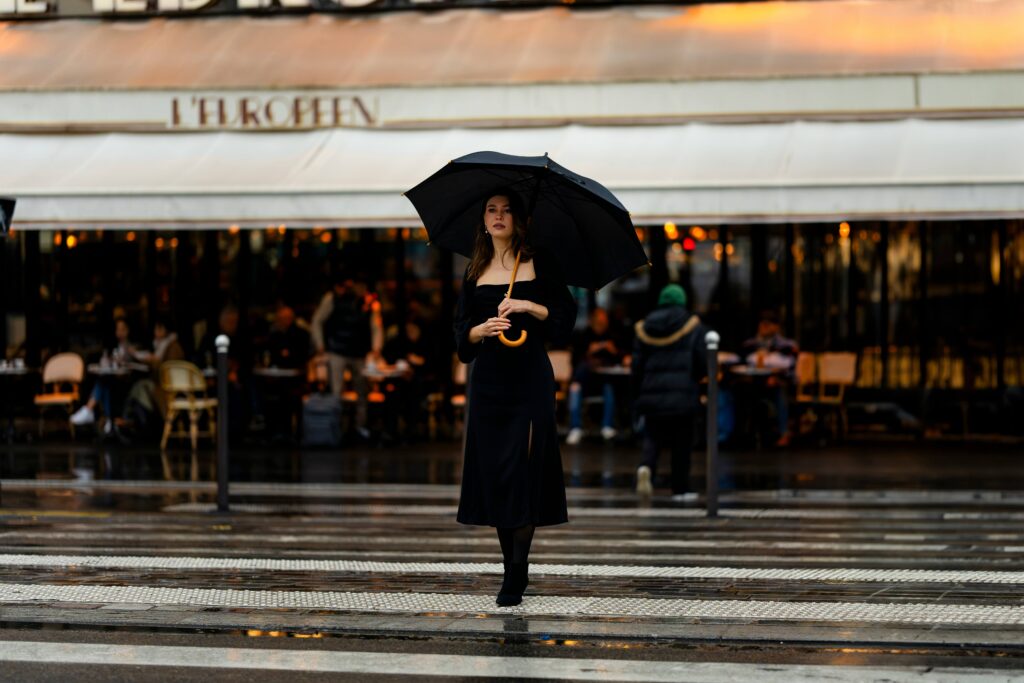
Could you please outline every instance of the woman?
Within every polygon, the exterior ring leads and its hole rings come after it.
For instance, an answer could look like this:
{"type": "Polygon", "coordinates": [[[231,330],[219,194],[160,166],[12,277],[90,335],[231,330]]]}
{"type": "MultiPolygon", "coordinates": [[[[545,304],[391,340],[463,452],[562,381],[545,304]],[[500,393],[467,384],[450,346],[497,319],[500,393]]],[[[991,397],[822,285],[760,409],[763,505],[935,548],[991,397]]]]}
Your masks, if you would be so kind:
{"type": "Polygon", "coordinates": [[[485,200],[472,260],[466,271],[455,324],[458,358],[465,363],[475,361],[470,381],[465,458],[458,518],[459,523],[496,527],[504,561],[504,580],[496,601],[499,606],[519,605],[528,582],[528,556],[535,527],[568,522],[565,493],[555,418],[555,384],[544,342],[566,343],[575,322],[575,304],[551,258],[533,250],[528,240],[526,216],[518,195],[503,190],[485,200]],[[499,334],[516,341],[524,331],[528,336],[521,346],[509,347],[500,340],[499,334]],[[514,271],[516,278],[512,298],[504,298],[514,271]]]}

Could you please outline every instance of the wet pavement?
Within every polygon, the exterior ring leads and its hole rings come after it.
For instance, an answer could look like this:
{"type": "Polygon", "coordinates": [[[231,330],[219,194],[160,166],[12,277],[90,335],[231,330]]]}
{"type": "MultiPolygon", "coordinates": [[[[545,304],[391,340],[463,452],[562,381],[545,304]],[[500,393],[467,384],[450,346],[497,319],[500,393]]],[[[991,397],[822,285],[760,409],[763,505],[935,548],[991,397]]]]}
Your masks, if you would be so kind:
{"type": "Polygon", "coordinates": [[[166,463],[151,451],[53,445],[0,451],[0,680],[235,680],[288,675],[290,680],[648,680],[652,681],[947,680],[1022,680],[1024,675],[1024,496],[1019,452],[1007,445],[979,449],[854,446],[831,450],[732,454],[719,518],[708,519],[700,497],[677,503],[664,493],[642,502],[629,488],[636,451],[627,446],[593,443],[565,451],[571,524],[538,530],[531,556],[531,583],[521,607],[503,609],[493,605],[502,567],[493,530],[456,525],[458,451],[450,443],[418,448],[304,452],[273,450],[235,453],[230,513],[216,513],[208,454],[173,453],[166,463]]]}

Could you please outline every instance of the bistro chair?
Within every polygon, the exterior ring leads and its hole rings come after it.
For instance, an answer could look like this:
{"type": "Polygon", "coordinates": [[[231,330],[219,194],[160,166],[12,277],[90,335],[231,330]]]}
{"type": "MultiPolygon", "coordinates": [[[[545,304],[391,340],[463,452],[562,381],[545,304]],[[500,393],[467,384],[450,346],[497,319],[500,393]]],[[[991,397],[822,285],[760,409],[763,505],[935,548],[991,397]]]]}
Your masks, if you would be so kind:
{"type": "Polygon", "coordinates": [[[69,429],[73,439],[75,435],[75,427],[70,421],[70,417],[79,399],[79,388],[84,376],[84,360],[76,353],[59,353],[50,358],[46,363],[43,370],[43,393],[35,396],[34,403],[39,410],[39,434],[41,438],[44,430],[43,414],[47,408],[62,407],[67,413],[69,429]]]}
{"type": "Polygon", "coordinates": [[[202,372],[196,365],[186,361],[166,361],[160,367],[160,378],[161,386],[167,397],[167,408],[165,416],[165,424],[161,444],[161,451],[165,450],[170,437],[189,437],[193,451],[197,450],[199,436],[216,437],[218,399],[206,397],[207,384],[202,372]],[[172,431],[177,419],[187,417],[189,428],[172,431]],[[200,432],[199,426],[204,414],[208,417],[208,430],[200,432]]]}
{"type": "Polygon", "coordinates": [[[794,370],[795,378],[795,396],[797,404],[810,404],[815,402],[817,397],[818,367],[818,355],[808,352],[800,352],[797,357],[794,370]]]}
{"type": "Polygon", "coordinates": [[[819,374],[820,384],[817,404],[834,409],[839,419],[836,431],[841,435],[845,435],[848,428],[848,421],[845,403],[845,390],[856,382],[857,354],[846,352],[828,352],[821,354],[819,374]]]}

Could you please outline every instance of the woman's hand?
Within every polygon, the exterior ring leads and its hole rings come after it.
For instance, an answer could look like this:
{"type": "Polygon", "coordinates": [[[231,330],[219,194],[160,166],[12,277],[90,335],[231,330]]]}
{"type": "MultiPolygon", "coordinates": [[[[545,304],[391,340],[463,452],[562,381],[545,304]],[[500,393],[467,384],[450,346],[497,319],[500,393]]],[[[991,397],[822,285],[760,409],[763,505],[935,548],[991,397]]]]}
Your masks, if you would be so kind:
{"type": "Polygon", "coordinates": [[[469,333],[469,341],[472,343],[478,343],[486,337],[492,337],[497,336],[510,328],[510,323],[507,318],[499,317],[490,318],[484,322],[472,328],[469,333]]]}
{"type": "Polygon", "coordinates": [[[498,315],[503,318],[507,318],[510,314],[521,313],[535,314],[536,305],[532,301],[513,299],[509,298],[501,301],[498,307],[498,315]]]}

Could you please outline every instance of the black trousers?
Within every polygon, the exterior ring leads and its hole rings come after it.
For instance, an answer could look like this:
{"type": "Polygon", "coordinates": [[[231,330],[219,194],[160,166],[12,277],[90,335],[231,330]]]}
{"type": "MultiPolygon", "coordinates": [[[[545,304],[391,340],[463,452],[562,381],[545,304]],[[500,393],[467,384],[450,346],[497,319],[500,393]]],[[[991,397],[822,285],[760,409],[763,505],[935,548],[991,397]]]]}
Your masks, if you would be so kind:
{"type": "Polygon", "coordinates": [[[652,473],[652,480],[656,473],[659,454],[667,447],[671,452],[671,485],[673,494],[687,493],[689,489],[690,462],[694,436],[694,428],[695,418],[693,414],[686,415],[649,415],[645,417],[645,433],[642,452],[642,464],[650,468],[652,473]]]}

